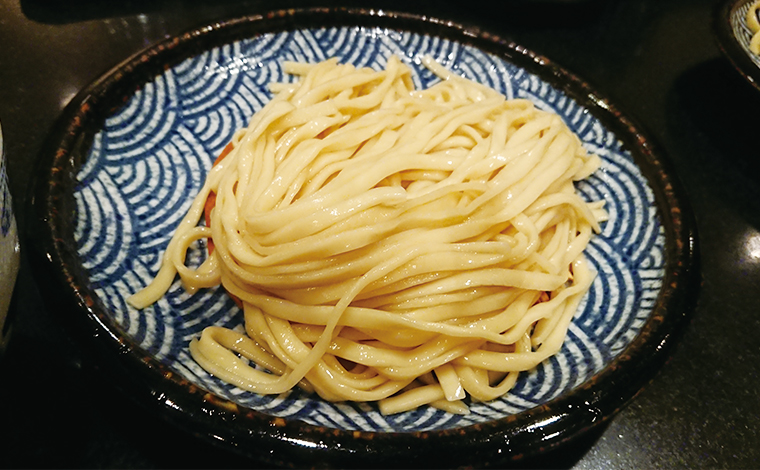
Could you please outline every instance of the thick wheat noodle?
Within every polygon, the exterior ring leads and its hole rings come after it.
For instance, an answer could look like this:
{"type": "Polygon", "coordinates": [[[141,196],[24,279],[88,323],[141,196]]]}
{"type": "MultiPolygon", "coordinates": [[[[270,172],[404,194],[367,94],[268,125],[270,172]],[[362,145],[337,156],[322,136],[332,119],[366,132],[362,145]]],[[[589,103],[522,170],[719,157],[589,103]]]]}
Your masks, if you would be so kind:
{"type": "Polygon", "coordinates": [[[360,69],[331,60],[315,64],[286,63],[283,69],[300,77],[298,82],[273,84],[274,99],[252,117],[249,127],[239,130],[211,170],[205,184],[170,241],[160,271],[148,286],[129,299],[136,308],[146,307],[162,298],[178,273],[187,291],[221,284],[244,310],[245,333],[210,325],[189,347],[201,367],[228,383],[256,393],[281,394],[299,386],[330,401],[378,401],[383,413],[395,413],[427,404],[455,413],[467,413],[466,399],[489,401],[507,393],[519,375],[559,351],[572,317],[593,279],[582,252],[606,215],[600,203],[585,203],[575,191],[573,182],[588,176],[600,165],[556,114],[538,110],[527,100],[507,100],[496,91],[455,75],[427,57],[422,62],[442,80],[425,90],[415,90],[410,69],[394,56],[383,71],[360,69]],[[185,266],[186,254],[202,239],[208,240],[209,255],[200,267],[185,266]]]}
{"type": "Polygon", "coordinates": [[[750,51],[755,54],[760,54],[760,18],[757,13],[760,9],[760,1],[755,1],[750,6],[746,15],[746,23],[752,35],[749,46],[750,51]]]}

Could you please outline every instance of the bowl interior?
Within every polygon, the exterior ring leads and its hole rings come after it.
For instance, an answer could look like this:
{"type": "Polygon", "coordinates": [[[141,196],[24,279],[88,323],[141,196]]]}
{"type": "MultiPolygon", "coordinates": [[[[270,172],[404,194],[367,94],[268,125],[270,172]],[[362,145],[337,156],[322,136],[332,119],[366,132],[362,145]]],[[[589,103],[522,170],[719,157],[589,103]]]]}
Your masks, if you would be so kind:
{"type": "Polygon", "coordinates": [[[728,20],[735,39],[739,45],[744,51],[754,64],[760,67],[760,56],[750,51],[750,44],[753,34],[747,23],[747,13],[751,6],[756,1],[752,0],[743,0],[734,3],[731,7],[728,20]]]}
{"type": "MultiPolygon", "coordinates": [[[[109,317],[128,338],[163,364],[198,386],[239,405],[279,417],[296,418],[315,425],[361,431],[426,431],[466,426],[513,415],[545,403],[589,380],[632,342],[648,318],[661,289],[665,265],[665,236],[651,188],[621,140],[584,106],[537,75],[478,48],[451,40],[410,32],[351,26],[294,30],[265,34],[209,48],[193,55],[144,82],[97,131],[77,176],[75,232],[78,254],[109,317]],[[578,191],[588,200],[605,199],[611,217],[585,254],[598,274],[573,323],[561,352],[522,377],[510,393],[491,403],[472,403],[470,415],[459,416],[428,407],[384,417],[373,404],[329,403],[299,391],[280,396],[259,396],[226,384],[201,369],[189,355],[188,343],[210,324],[242,329],[242,313],[220,288],[189,295],[177,281],[163,300],[141,312],[129,306],[124,299],[148,283],[158,270],[165,246],[201,185],[212,163],[237,129],[246,125],[251,115],[270,99],[269,82],[291,80],[282,71],[282,61],[316,62],[332,57],[360,66],[383,68],[390,54],[399,56],[412,67],[417,88],[424,88],[437,80],[419,61],[428,54],[455,72],[499,90],[509,98],[527,98],[543,109],[556,111],[581,138],[588,150],[603,157],[603,167],[588,180],[578,184],[578,191]]],[[[190,264],[202,261],[206,247],[199,245],[189,254],[190,264]]]]}

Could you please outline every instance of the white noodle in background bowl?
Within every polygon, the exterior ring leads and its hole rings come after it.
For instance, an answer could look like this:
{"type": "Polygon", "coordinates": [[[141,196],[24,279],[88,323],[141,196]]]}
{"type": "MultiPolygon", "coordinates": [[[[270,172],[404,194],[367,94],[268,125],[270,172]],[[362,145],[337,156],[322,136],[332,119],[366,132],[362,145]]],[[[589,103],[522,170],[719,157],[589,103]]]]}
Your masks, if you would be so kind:
{"type": "MultiPolygon", "coordinates": [[[[273,465],[353,467],[376,466],[494,466],[547,452],[605,422],[636,394],[664,359],[691,311],[698,283],[693,220],[678,185],[653,144],[639,127],[587,84],[545,58],[488,33],[436,19],[369,10],[315,9],[286,11],[216,23],[167,40],[131,57],[79,94],[65,112],[48,141],[34,193],[31,257],[39,282],[50,286],[49,300],[90,351],[91,358],[130,395],[159,410],[166,419],[216,443],[273,465]],[[189,354],[188,343],[210,324],[240,329],[243,314],[221,288],[186,293],[177,282],[157,304],[139,311],[125,301],[154,277],[167,242],[223,146],[270,98],[268,83],[290,79],[281,70],[282,60],[313,62],[336,56],[340,61],[379,69],[393,53],[413,68],[415,83],[423,88],[437,79],[419,61],[427,54],[456,73],[490,86],[510,98],[523,98],[560,115],[588,148],[602,158],[602,168],[577,189],[588,200],[606,199],[611,217],[585,254],[598,275],[578,311],[561,352],[521,377],[512,392],[490,403],[472,403],[469,416],[454,415],[427,406],[395,415],[383,415],[373,403],[331,403],[297,389],[284,395],[256,395],[225,383],[201,369],[189,354]]],[[[191,261],[204,256],[201,246],[190,254],[191,261]]]]}

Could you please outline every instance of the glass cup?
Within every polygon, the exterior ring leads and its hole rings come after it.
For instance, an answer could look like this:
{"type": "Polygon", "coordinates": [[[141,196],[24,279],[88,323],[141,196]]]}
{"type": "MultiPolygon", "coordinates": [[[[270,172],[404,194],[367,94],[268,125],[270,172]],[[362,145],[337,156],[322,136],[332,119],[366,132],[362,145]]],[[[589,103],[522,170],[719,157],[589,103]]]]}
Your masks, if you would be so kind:
{"type": "Polygon", "coordinates": [[[0,124],[0,352],[3,351],[9,335],[10,325],[6,323],[7,316],[20,262],[20,249],[16,223],[14,218],[11,198],[8,186],[6,167],[6,155],[2,132],[2,127],[0,124]]]}

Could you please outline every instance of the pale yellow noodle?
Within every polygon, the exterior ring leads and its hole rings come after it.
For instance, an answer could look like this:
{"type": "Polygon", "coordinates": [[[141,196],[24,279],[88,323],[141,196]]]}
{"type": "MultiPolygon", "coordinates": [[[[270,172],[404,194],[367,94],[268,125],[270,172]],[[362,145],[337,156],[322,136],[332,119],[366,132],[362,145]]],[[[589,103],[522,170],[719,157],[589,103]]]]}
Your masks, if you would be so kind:
{"type": "Polygon", "coordinates": [[[232,137],[232,151],[214,167],[169,244],[160,271],[152,283],[129,299],[136,308],[145,308],[163,296],[177,274],[188,291],[221,284],[244,308],[245,334],[210,325],[189,347],[199,365],[226,382],[260,394],[280,394],[299,386],[332,401],[377,401],[383,413],[396,413],[428,404],[455,413],[467,413],[466,399],[489,401],[507,393],[519,375],[557,352],[580,301],[594,278],[582,256],[584,249],[606,215],[601,202],[588,204],[577,195],[572,182],[588,177],[599,165],[599,158],[588,153],[558,116],[539,110],[528,100],[508,100],[492,89],[455,75],[428,57],[422,60],[442,81],[424,90],[414,90],[410,69],[394,56],[383,70],[359,69],[330,60],[315,64],[284,63],[283,70],[300,77],[296,84],[272,84],[274,98],[232,137]],[[215,248],[200,268],[185,267],[185,253],[198,239],[212,239],[215,248]],[[200,225],[206,200],[212,192],[217,198],[209,219],[200,225]]]}
{"type": "Polygon", "coordinates": [[[746,23],[752,35],[749,46],[750,51],[755,54],[760,54],[760,17],[758,17],[758,11],[760,8],[760,1],[756,1],[750,5],[746,15],[746,23]]]}

